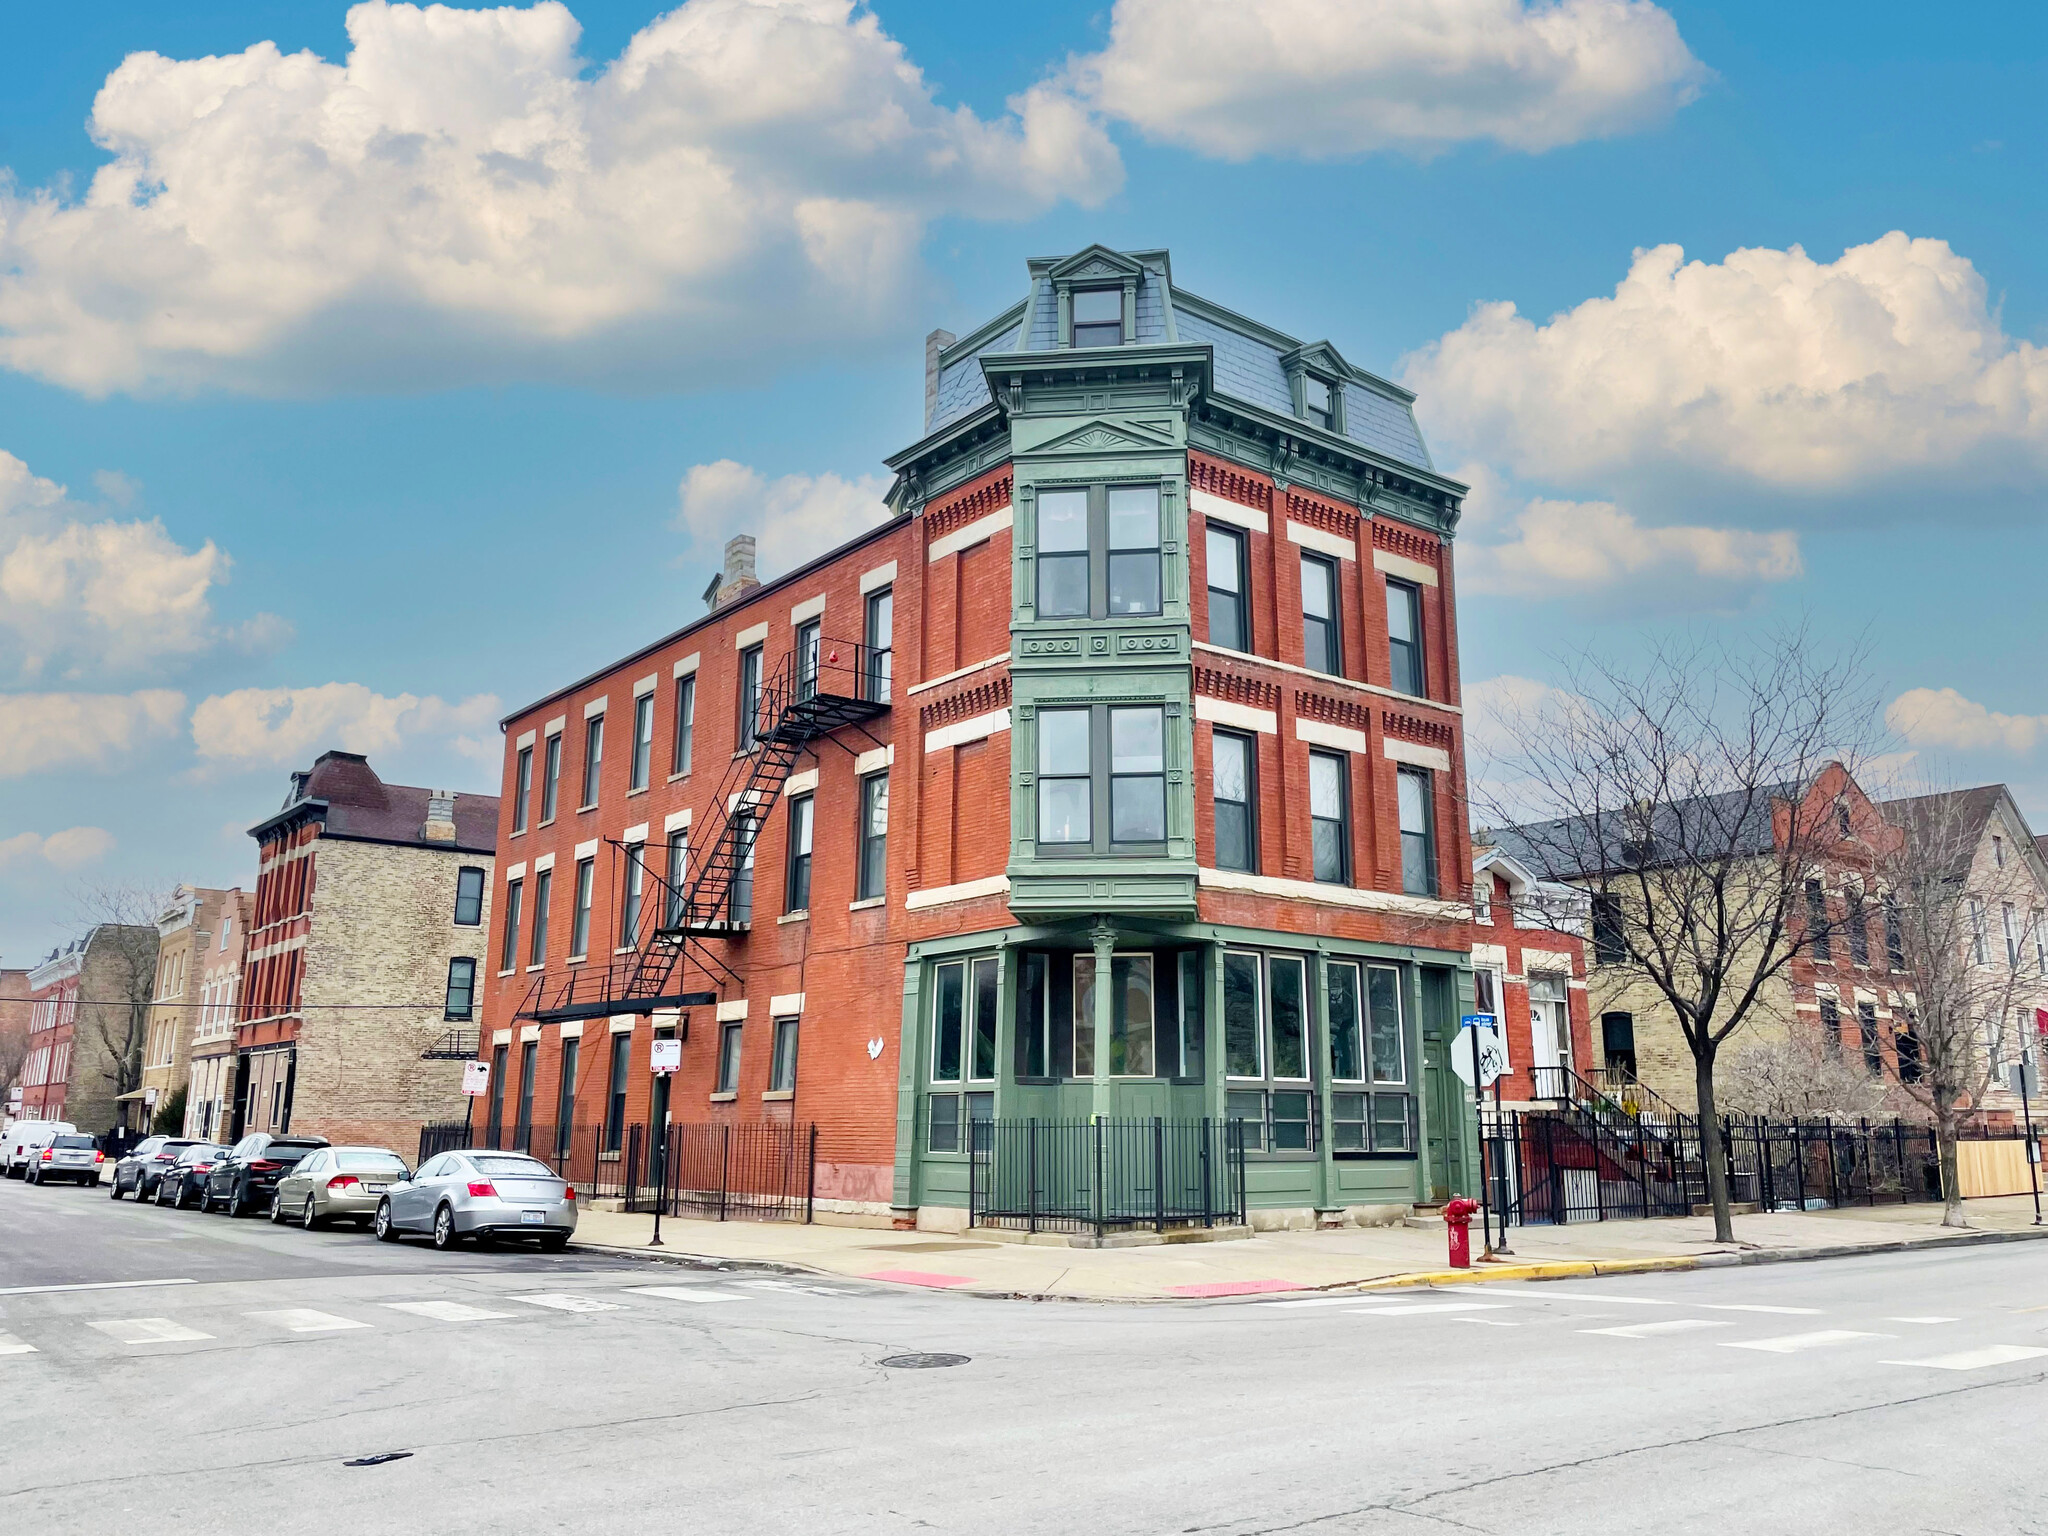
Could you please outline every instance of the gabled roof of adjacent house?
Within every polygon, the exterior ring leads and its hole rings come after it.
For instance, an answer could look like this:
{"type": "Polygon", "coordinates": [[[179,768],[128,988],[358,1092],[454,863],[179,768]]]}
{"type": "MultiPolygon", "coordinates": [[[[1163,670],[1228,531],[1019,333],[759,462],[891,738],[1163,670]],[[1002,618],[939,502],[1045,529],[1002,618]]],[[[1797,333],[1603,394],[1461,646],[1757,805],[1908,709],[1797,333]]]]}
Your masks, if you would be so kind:
{"type": "Polygon", "coordinates": [[[1879,811],[1924,847],[1944,841],[1952,842],[1943,852],[1947,866],[1937,872],[1945,877],[1966,873],[1986,833],[1989,820],[2002,807],[2008,815],[2021,851],[2031,850],[2038,857],[2048,857],[2003,783],[1890,800],[1879,803],[1879,811]],[[1952,826],[1957,834],[1952,841],[1944,836],[1944,829],[1952,826]]]}
{"type": "Polygon", "coordinates": [[[322,836],[344,840],[489,854],[495,850],[499,804],[497,795],[450,794],[456,835],[452,841],[436,841],[423,835],[433,797],[444,792],[384,782],[361,754],[331,751],[322,755],[310,770],[294,772],[284,808],[249,829],[249,835],[260,841],[275,828],[300,816],[317,815],[323,823],[322,836]]]}
{"type": "Polygon", "coordinates": [[[1627,868],[1654,867],[1669,861],[1664,850],[1714,848],[1738,857],[1764,853],[1775,847],[1774,803],[1799,799],[1805,788],[1795,780],[1748,790],[1738,790],[1659,805],[1653,809],[1647,840],[1639,812],[1623,810],[1497,829],[1491,834],[1496,845],[1544,880],[1572,880],[1627,868]]]}
{"type": "Polygon", "coordinates": [[[979,360],[982,354],[1058,350],[1058,301],[1054,278],[1087,257],[1117,270],[1137,267],[1134,315],[1136,345],[1183,342],[1210,346],[1213,357],[1212,392],[1286,416],[1295,412],[1286,364],[1303,357],[1320,373],[1331,375],[1343,392],[1344,437],[1412,468],[1433,472],[1435,467],[1415,421],[1410,391],[1348,363],[1328,341],[1304,341],[1175,287],[1166,250],[1114,252],[1098,245],[1066,257],[1034,259],[1027,264],[1032,283],[1026,298],[944,350],[928,436],[990,404],[992,398],[979,360]]]}

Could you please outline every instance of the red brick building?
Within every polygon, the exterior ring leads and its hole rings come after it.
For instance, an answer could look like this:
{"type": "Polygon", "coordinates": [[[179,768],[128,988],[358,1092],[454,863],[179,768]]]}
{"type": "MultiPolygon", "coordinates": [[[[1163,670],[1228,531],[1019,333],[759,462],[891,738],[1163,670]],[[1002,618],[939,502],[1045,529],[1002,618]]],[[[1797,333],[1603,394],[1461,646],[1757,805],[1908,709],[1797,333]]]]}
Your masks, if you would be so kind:
{"type": "Polygon", "coordinates": [[[933,335],[924,436],[894,457],[889,521],[769,584],[752,583],[749,541],[734,551],[707,615],[508,716],[483,1056],[495,1067],[485,1133],[527,1145],[592,1135],[609,1153],[635,1124],[794,1121],[819,1126],[818,1204],[839,1216],[955,1227],[967,1221],[975,1122],[1244,1121],[1249,1204],[1264,1222],[1399,1209],[1463,1186],[1468,1148],[1445,1053],[1473,991],[1451,532],[1464,487],[1432,470],[1405,391],[1347,363],[1327,342],[1305,344],[1174,287],[1167,253],[1090,250],[1029,263],[1029,296],[964,339],[933,335]],[[680,1036],[683,1066],[671,1082],[648,1071],[655,1036],[680,1036]]]}
{"type": "Polygon", "coordinates": [[[120,1095],[139,1080],[146,1023],[156,966],[158,938],[155,926],[102,923],[29,970],[30,1022],[29,1051],[22,1075],[22,1117],[69,1120],[84,1131],[100,1135],[117,1127],[120,1095]]]}
{"type": "Polygon", "coordinates": [[[1495,1015],[1507,1051],[1508,1067],[1499,1080],[1499,1097],[1505,1106],[1582,1100],[1588,1085],[1598,1088],[1610,1067],[1619,1077],[1633,1078],[1633,1058],[1619,1059],[1627,1048],[1615,1041],[1604,1062],[1594,1049],[1587,991],[1585,952],[1586,897],[1573,887],[1539,880],[1527,866],[1498,848],[1479,848],[1475,858],[1475,939],[1472,947],[1476,1012],[1495,1015]]]}

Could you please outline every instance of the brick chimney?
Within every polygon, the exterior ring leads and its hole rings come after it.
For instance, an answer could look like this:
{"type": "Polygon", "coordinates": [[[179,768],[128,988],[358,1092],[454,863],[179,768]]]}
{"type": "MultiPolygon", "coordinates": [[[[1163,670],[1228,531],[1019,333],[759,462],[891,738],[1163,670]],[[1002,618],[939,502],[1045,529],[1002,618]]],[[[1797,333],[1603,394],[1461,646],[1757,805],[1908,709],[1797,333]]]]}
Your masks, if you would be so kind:
{"type": "Polygon", "coordinates": [[[455,794],[441,790],[433,790],[429,792],[427,818],[422,829],[422,837],[428,842],[449,843],[455,842],[457,834],[454,816],[455,794]]]}
{"type": "Polygon", "coordinates": [[[739,534],[726,541],[723,573],[706,588],[705,597],[708,608],[714,610],[725,606],[745,592],[761,584],[756,573],[756,540],[752,535],[739,534]]]}

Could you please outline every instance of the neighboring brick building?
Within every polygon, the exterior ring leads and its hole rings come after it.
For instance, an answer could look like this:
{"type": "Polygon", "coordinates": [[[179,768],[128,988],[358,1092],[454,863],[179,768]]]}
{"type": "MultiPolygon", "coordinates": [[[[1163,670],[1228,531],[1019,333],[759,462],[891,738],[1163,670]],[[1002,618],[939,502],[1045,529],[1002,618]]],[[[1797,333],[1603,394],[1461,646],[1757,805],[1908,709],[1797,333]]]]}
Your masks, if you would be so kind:
{"type": "Polygon", "coordinates": [[[29,972],[22,968],[0,968],[0,1038],[17,1042],[24,1055],[11,1072],[0,1066],[0,1122],[19,1117],[22,1097],[22,1070],[26,1065],[27,1042],[34,1005],[30,992],[29,972]]]}
{"type": "Polygon", "coordinates": [[[497,798],[385,784],[360,754],[330,751],[293,778],[284,809],[249,830],[262,850],[237,1017],[235,1078],[225,1139],[256,1130],[317,1132],[335,1141],[386,1145],[411,1155],[423,1123],[461,1113],[459,1066],[425,1058],[452,1029],[473,1030],[475,983],[491,901],[492,846],[498,809],[497,798]]]}
{"type": "Polygon", "coordinates": [[[188,1086],[192,1037],[200,1014],[201,975],[228,892],[180,886],[157,921],[158,953],[139,1086],[123,1096],[123,1121],[132,1129],[150,1130],[157,1112],[178,1088],[188,1086]]]}
{"type": "Polygon", "coordinates": [[[1464,1186],[1468,1111],[1445,1055],[1472,997],[1471,919],[1451,546],[1463,486],[1432,470],[1405,391],[1351,366],[1325,341],[1305,344],[1174,288],[1167,253],[1090,250],[1029,263],[1029,296],[962,341],[934,334],[924,436],[894,457],[889,522],[769,584],[753,586],[741,546],[701,619],[508,717],[484,1054],[498,1068],[485,1119],[500,1129],[575,1122],[616,1147],[626,1122],[797,1120],[820,1126],[820,1204],[843,1215],[955,1228],[967,1220],[969,1123],[990,1118],[1242,1117],[1252,1130],[1248,1197],[1267,1223],[1403,1208],[1464,1186]],[[648,1077],[654,1033],[683,1036],[683,1068],[671,1085],[648,1077]]]}
{"type": "Polygon", "coordinates": [[[1633,1061],[1611,1050],[1604,1061],[1594,1052],[1588,1005],[1584,940],[1587,905],[1585,894],[1570,886],[1538,880],[1528,868],[1496,846],[1476,849],[1474,864],[1475,941],[1472,946],[1476,1011],[1497,1016],[1510,1063],[1498,1084],[1504,1106],[1582,1099],[1588,1088],[1606,1087],[1605,1076],[1633,1077],[1633,1061]]]}
{"type": "Polygon", "coordinates": [[[103,1134],[121,1125],[119,1095],[138,1079],[159,938],[153,926],[97,924],[85,937],[53,953],[27,974],[32,1003],[29,1058],[24,1070],[22,1116],[67,1120],[91,1134],[103,1134]]]}
{"type": "Polygon", "coordinates": [[[237,1058],[236,1023],[253,909],[253,895],[236,887],[221,894],[218,918],[211,941],[199,947],[194,963],[199,972],[197,1013],[191,1034],[185,1136],[211,1139],[225,1135],[230,1127],[237,1058]]]}

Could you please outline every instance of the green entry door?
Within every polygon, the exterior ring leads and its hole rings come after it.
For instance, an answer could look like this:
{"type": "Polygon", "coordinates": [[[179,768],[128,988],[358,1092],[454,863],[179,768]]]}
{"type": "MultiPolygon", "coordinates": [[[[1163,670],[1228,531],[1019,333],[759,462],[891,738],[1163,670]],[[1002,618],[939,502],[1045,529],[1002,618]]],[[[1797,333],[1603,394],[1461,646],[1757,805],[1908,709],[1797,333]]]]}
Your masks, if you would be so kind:
{"type": "Polygon", "coordinates": [[[1440,1202],[1467,1188],[1464,1161],[1471,1109],[1463,1085],[1449,1064],[1446,1043],[1436,1034],[1424,1037],[1425,1091],[1427,1095],[1428,1124],[1426,1144],[1430,1197],[1440,1202]]]}

